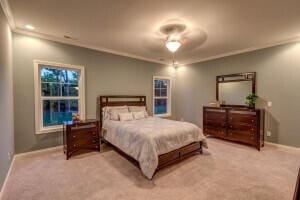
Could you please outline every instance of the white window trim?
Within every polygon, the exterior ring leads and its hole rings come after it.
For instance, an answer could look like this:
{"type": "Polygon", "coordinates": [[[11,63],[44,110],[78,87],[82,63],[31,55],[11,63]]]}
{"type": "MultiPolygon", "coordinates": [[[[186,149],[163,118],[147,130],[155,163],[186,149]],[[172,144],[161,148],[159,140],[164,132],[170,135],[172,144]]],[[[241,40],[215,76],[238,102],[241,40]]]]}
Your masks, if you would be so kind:
{"type": "Polygon", "coordinates": [[[171,105],[171,77],[159,76],[153,76],[152,85],[153,83],[153,116],[160,117],[171,117],[171,112],[172,114],[171,110],[172,106],[171,105]],[[167,88],[167,93],[168,91],[167,97],[168,101],[167,99],[167,113],[163,114],[155,114],[155,85],[154,81],[157,79],[161,79],[170,81],[169,82],[169,84],[167,88]]]}
{"type": "MultiPolygon", "coordinates": [[[[42,121],[43,113],[41,100],[44,98],[41,95],[40,72],[40,68],[39,65],[48,65],[52,67],[58,66],[59,69],[63,68],[70,69],[75,69],[80,71],[79,81],[79,85],[78,85],[80,89],[78,98],[79,100],[79,111],[80,117],[81,119],[85,119],[85,89],[84,85],[85,81],[85,75],[84,66],[78,66],[66,64],[51,62],[38,60],[34,60],[34,88],[35,94],[34,92],[35,98],[35,130],[36,134],[42,134],[47,133],[58,132],[62,131],[62,125],[56,126],[52,126],[47,128],[43,127],[42,121]]],[[[74,99],[74,97],[63,97],[66,99],[71,98],[69,99],[74,99]]],[[[53,99],[59,99],[61,98],[53,97],[53,99]]],[[[47,99],[52,99],[52,97],[47,97],[47,99]]]]}

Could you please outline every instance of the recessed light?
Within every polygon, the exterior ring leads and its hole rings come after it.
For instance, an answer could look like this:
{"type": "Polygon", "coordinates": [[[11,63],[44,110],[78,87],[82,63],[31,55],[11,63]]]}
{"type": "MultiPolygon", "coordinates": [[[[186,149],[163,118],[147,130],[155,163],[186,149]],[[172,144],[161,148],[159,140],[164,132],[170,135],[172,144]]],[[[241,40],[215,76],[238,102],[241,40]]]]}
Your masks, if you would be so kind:
{"type": "Polygon", "coordinates": [[[30,30],[34,30],[36,28],[30,25],[26,25],[25,27],[30,30]]]}

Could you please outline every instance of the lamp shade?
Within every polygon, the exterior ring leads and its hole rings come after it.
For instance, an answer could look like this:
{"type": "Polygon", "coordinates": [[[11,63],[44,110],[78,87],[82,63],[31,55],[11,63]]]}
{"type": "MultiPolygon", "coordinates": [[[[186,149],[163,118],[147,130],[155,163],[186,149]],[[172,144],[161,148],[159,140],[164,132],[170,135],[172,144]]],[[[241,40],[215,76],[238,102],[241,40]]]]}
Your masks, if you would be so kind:
{"type": "Polygon", "coordinates": [[[167,41],[166,43],[166,47],[167,47],[169,51],[174,52],[176,52],[179,48],[181,45],[181,43],[177,40],[170,40],[172,41],[167,41]]]}

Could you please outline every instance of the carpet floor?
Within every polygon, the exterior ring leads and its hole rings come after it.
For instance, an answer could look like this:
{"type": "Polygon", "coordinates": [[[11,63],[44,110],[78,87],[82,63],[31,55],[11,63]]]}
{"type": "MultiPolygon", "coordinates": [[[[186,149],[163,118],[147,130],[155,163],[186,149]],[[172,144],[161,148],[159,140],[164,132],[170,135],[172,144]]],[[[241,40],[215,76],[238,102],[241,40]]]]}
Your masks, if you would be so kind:
{"type": "Polygon", "coordinates": [[[58,200],[62,199],[83,200],[87,199],[108,200],[151,200],[157,199],[164,200],[218,200],[222,199],[235,200],[249,199],[258,200],[291,200],[293,196],[297,175],[300,164],[300,150],[279,147],[267,144],[260,152],[251,147],[212,138],[208,138],[209,149],[204,149],[204,154],[194,156],[179,163],[163,169],[156,174],[152,180],[147,180],[135,166],[109,147],[104,145],[103,152],[92,152],[75,156],[67,161],[61,150],[56,149],[42,152],[17,156],[3,194],[3,200],[58,200]]]}

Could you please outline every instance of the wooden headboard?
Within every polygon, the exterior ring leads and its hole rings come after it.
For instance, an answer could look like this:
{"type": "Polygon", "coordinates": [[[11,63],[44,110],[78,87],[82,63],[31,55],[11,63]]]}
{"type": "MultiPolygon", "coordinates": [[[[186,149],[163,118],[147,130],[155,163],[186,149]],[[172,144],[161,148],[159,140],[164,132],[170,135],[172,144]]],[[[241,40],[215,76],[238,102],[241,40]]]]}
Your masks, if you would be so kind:
{"type": "Polygon", "coordinates": [[[108,106],[125,106],[123,105],[132,106],[145,106],[146,108],[146,96],[127,95],[109,95],[107,96],[99,96],[97,99],[97,119],[101,120],[100,121],[101,126],[102,128],[102,108],[108,106]]]}

